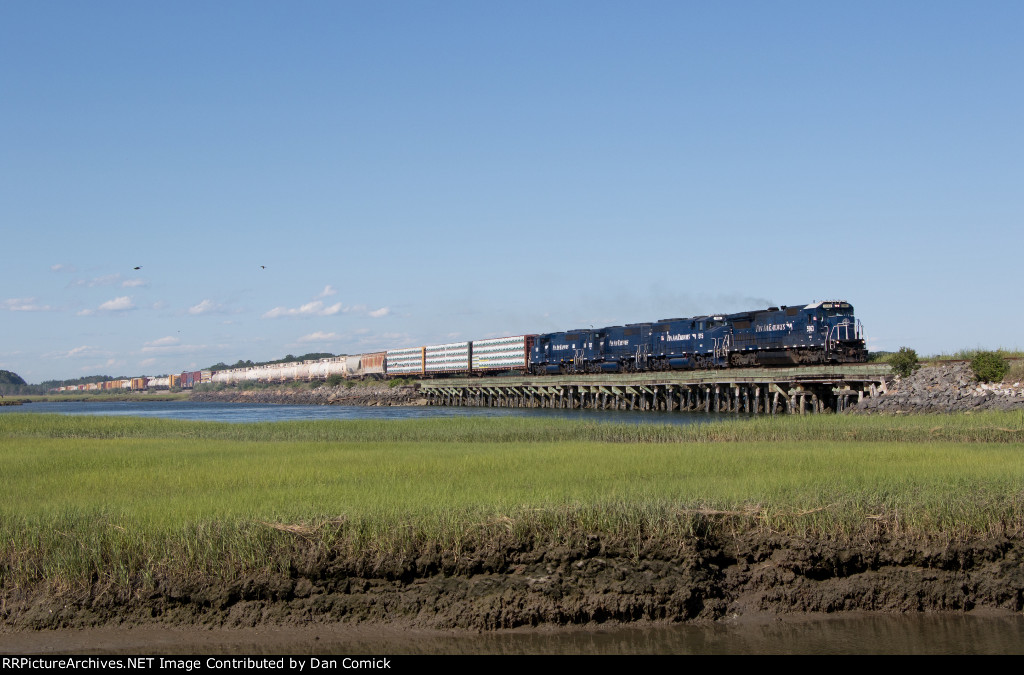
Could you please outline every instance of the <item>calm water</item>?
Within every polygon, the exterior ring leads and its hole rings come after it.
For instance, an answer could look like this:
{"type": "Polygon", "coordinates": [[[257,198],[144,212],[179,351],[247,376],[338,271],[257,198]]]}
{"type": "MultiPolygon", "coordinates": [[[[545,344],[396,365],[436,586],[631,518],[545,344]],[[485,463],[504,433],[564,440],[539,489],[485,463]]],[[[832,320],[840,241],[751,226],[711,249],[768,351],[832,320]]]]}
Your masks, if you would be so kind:
{"type": "MultiPolygon", "coordinates": [[[[585,629],[526,629],[484,634],[406,630],[398,628],[345,625],[246,629],[170,628],[142,627],[30,632],[19,634],[0,634],[0,654],[184,654],[273,655],[279,654],[340,655],[496,654],[503,655],[555,654],[624,655],[659,654],[698,655],[727,654],[1024,654],[1024,616],[959,614],[881,615],[864,614],[726,623],[703,626],[619,627],[589,627],[585,629]]],[[[396,668],[403,663],[400,658],[393,663],[396,668]]]]}
{"type": "Polygon", "coordinates": [[[18,406],[0,406],[0,413],[19,412],[57,413],[75,415],[101,415],[155,417],[202,421],[236,422],[240,423],[251,422],[332,419],[407,419],[467,417],[524,417],[592,420],[613,423],[691,424],[716,419],[702,413],[681,413],[677,412],[573,410],[404,406],[379,407],[316,405],[292,405],[171,401],[138,402],[130,401],[107,402],[49,402],[31,403],[18,406]]]}

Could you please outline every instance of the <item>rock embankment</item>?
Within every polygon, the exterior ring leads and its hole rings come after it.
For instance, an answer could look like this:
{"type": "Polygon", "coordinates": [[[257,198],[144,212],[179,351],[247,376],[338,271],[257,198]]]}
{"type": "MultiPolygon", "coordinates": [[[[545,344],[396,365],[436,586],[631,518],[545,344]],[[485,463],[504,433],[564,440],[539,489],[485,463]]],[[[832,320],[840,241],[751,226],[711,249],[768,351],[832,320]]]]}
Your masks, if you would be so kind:
{"type": "Polygon", "coordinates": [[[895,379],[888,384],[888,393],[872,398],[866,398],[850,411],[856,413],[948,413],[987,410],[1011,410],[1024,409],[1024,382],[1000,383],[978,383],[968,363],[958,363],[924,367],[908,377],[895,379]]]}
{"type": "Polygon", "coordinates": [[[313,389],[286,387],[246,390],[231,388],[215,391],[193,392],[190,397],[191,401],[212,402],[258,403],[313,405],[386,406],[400,406],[423,405],[425,401],[414,386],[391,387],[386,384],[330,387],[324,386],[313,389]]]}

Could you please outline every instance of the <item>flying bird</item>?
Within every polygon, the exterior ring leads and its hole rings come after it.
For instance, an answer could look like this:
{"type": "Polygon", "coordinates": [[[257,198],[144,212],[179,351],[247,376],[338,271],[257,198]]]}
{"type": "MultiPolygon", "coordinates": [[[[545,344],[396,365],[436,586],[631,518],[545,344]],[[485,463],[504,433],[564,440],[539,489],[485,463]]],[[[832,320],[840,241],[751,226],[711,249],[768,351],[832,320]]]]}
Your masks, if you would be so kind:
{"type": "Polygon", "coordinates": [[[136,266],[132,269],[136,270],[140,270],[141,268],[141,266],[136,266]]]}
{"type": "Polygon", "coordinates": [[[260,266],[261,269],[265,269],[265,266],[263,265],[260,266]]]}

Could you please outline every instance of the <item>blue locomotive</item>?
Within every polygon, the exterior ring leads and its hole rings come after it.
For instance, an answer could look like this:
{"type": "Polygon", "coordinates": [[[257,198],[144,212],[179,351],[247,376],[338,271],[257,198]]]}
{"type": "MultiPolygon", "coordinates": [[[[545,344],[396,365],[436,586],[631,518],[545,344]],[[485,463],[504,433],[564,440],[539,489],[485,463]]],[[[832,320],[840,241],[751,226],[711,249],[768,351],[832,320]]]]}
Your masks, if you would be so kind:
{"type": "Polygon", "coordinates": [[[863,329],[850,304],[844,301],[825,301],[802,306],[783,306],[733,314],[664,319],[657,322],[575,330],[534,336],[528,365],[532,374],[620,372],[630,372],[771,365],[817,364],[867,361],[867,353],[863,329]]]}

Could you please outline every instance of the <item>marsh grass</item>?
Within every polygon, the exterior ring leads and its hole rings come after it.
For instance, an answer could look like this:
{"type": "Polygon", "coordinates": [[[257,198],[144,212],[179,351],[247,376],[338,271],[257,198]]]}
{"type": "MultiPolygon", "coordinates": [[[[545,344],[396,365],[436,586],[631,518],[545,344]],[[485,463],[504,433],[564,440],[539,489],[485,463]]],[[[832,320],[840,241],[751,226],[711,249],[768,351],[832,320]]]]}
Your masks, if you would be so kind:
{"type": "Polygon", "coordinates": [[[981,352],[993,352],[998,354],[1007,359],[1015,359],[1024,358],[1024,350],[1013,348],[1008,348],[1000,347],[994,350],[989,350],[978,347],[971,349],[966,348],[950,353],[943,353],[926,357],[922,360],[931,361],[960,360],[970,361],[981,352]]]}
{"type": "Polygon", "coordinates": [[[486,418],[399,420],[330,420],[251,423],[246,424],[134,418],[121,416],[73,416],[52,414],[14,413],[0,414],[0,437],[77,438],[183,438],[256,442],[284,441],[397,443],[402,442],[466,443],[471,442],[515,443],[561,442],[644,443],[822,441],[873,441],[914,443],[939,441],[968,442],[1024,442],[1024,411],[969,413],[956,415],[860,416],[838,415],[729,417],[700,424],[610,424],[602,422],[528,418],[486,418]]]}
{"type": "Polygon", "coordinates": [[[15,413],[0,415],[0,587],[104,588],[128,594],[166,577],[233,579],[252,573],[286,573],[302,561],[335,557],[381,560],[412,556],[427,546],[453,551],[497,538],[507,541],[577,541],[591,534],[634,543],[639,554],[645,543],[729,528],[846,537],[866,530],[961,537],[1020,534],[1024,520],[1024,412],[907,417],[821,416],[743,419],[686,426],[621,425],[513,418],[222,424],[167,420],[15,413]]]}

